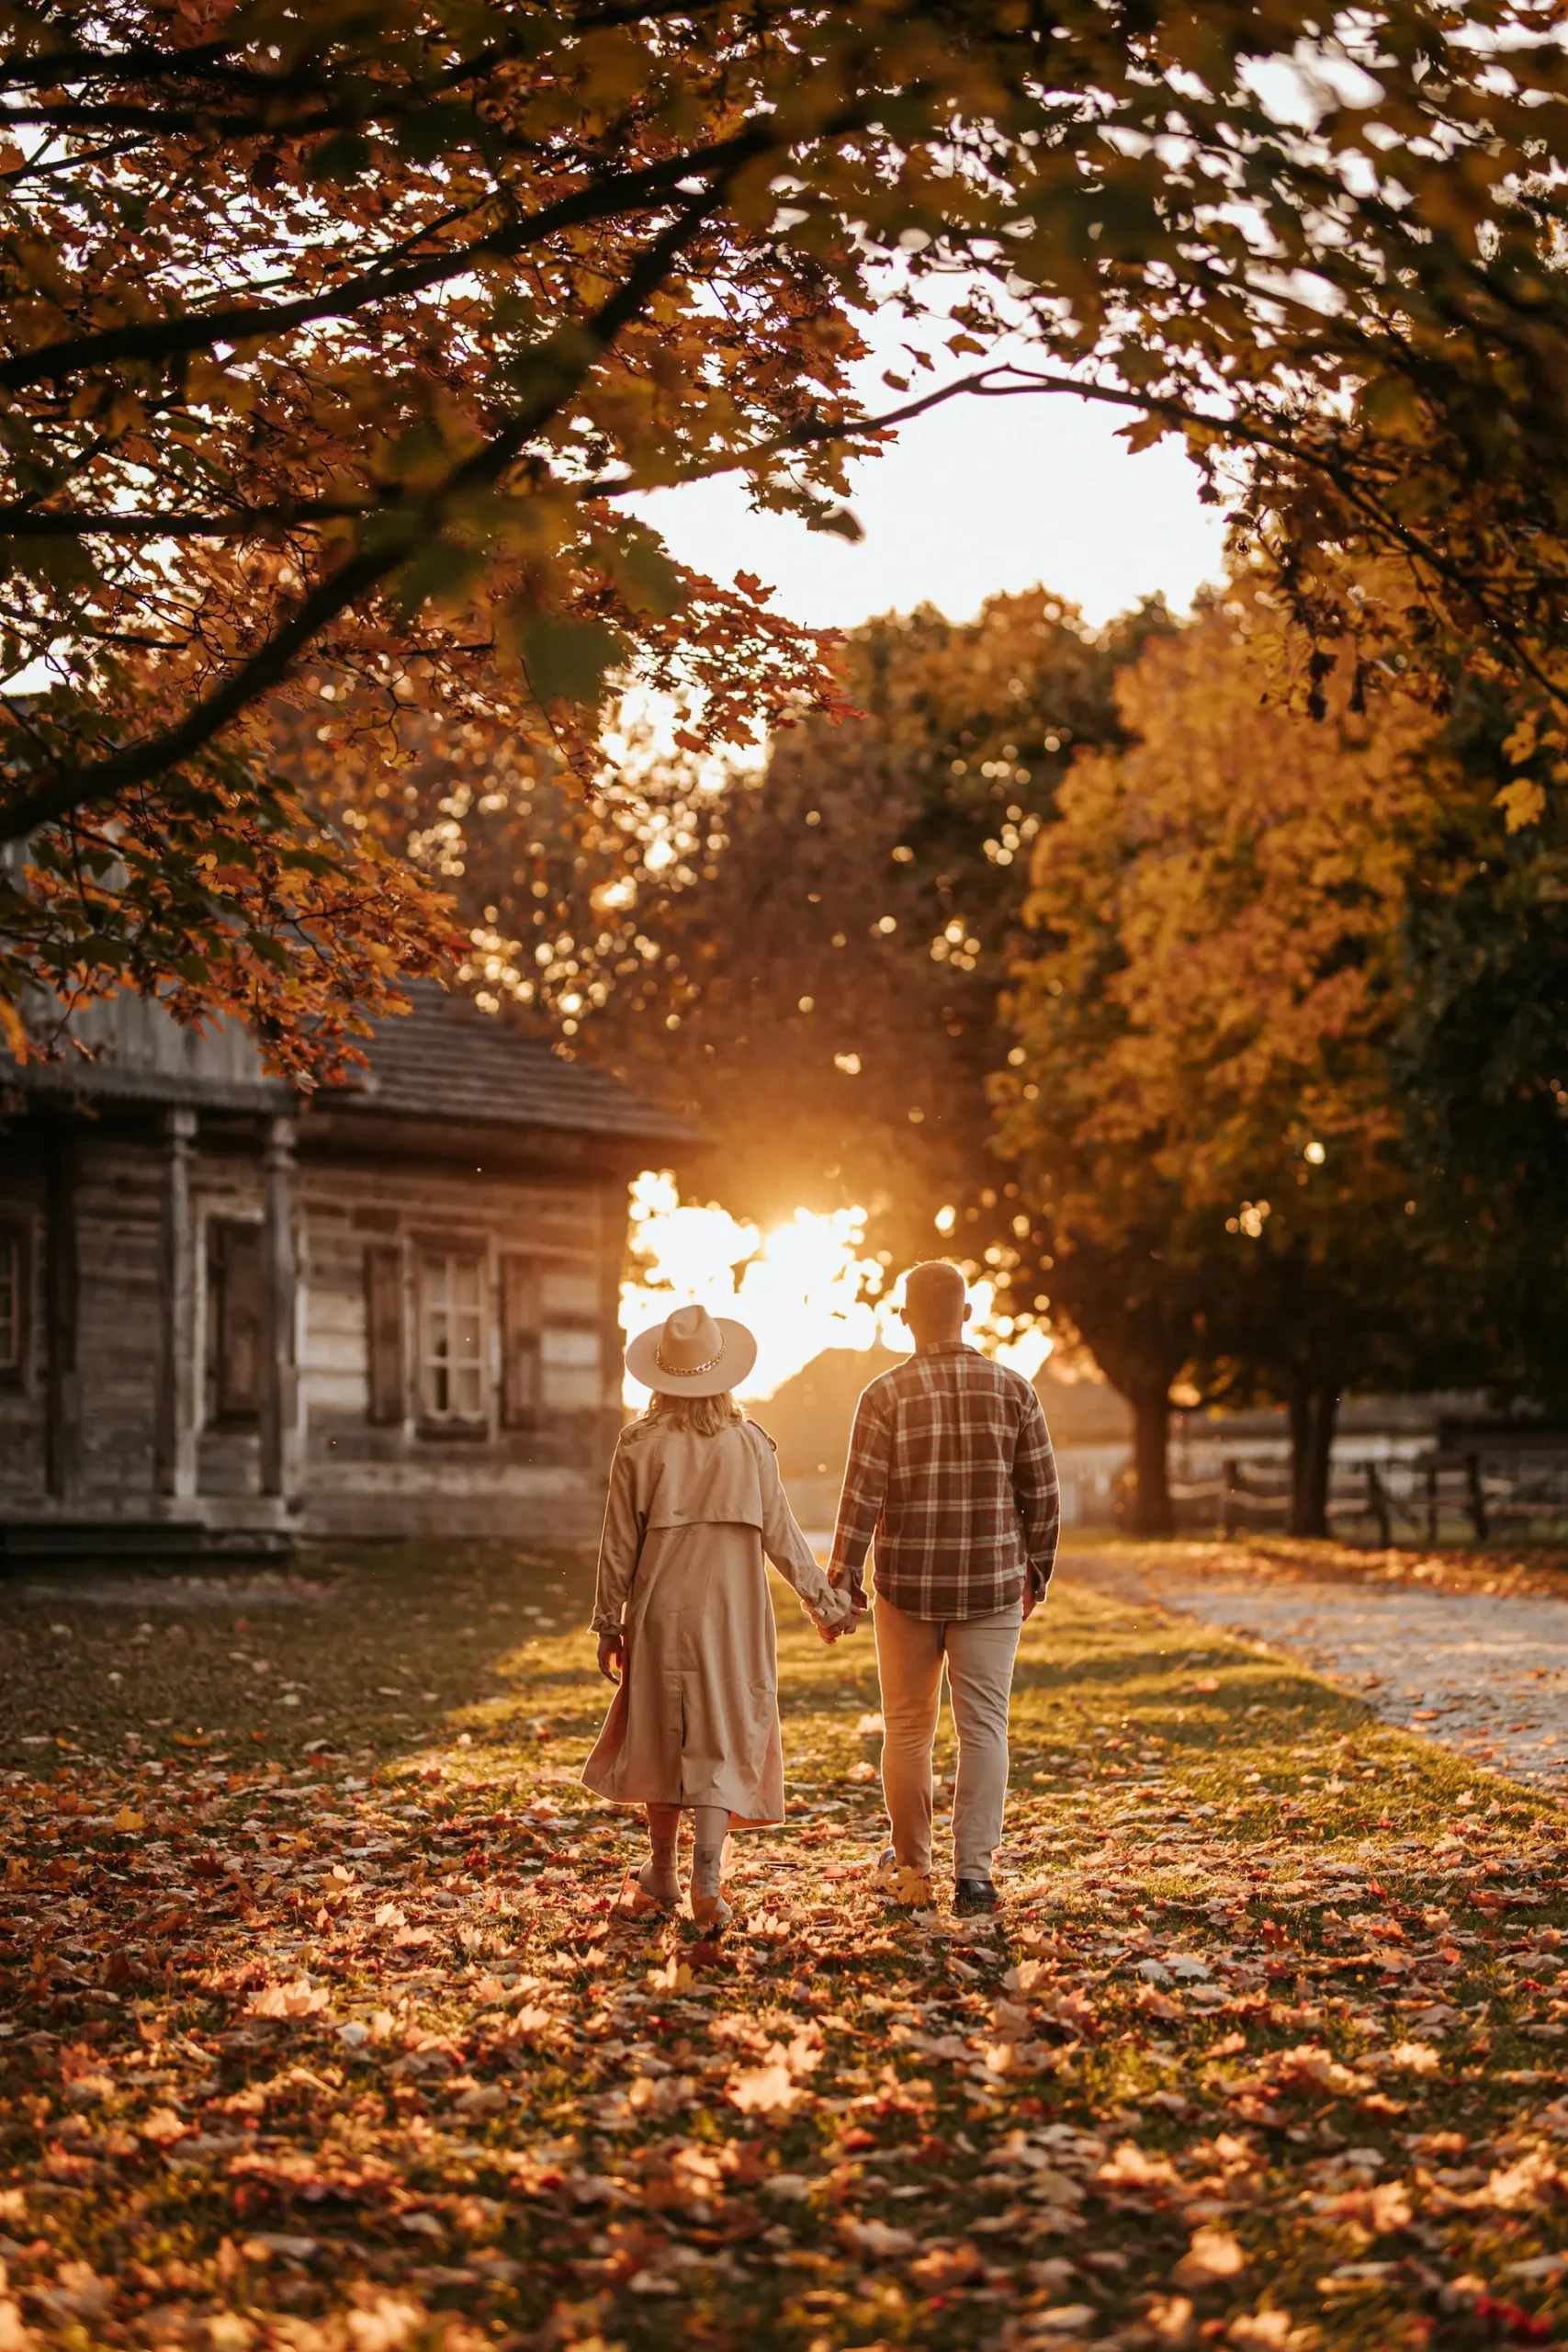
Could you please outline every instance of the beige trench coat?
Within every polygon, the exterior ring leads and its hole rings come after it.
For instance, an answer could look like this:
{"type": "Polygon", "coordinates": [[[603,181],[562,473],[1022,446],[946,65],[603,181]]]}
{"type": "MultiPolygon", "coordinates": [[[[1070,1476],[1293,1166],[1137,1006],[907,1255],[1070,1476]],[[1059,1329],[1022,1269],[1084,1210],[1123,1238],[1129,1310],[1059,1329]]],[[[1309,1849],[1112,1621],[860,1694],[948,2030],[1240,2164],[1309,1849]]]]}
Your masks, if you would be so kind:
{"type": "Polygon", "coordinates": [[[600,1556],[593,1627],[625,1634],[624,1677],[582,1775],[584,1784],[614,1801],[726,1807],[739,1827],[782,1821],[784,1808],[773,1614],[764,1564],[765,1554],[819,1625],[831,1628],[850,1622],[853,1607],[820,1571],[784,1498],[772,1442],[757,1425],[745,1421],[707,1437],[654,1421],[635,1422],[624,1432],[613,1464],[600,1556]]]}

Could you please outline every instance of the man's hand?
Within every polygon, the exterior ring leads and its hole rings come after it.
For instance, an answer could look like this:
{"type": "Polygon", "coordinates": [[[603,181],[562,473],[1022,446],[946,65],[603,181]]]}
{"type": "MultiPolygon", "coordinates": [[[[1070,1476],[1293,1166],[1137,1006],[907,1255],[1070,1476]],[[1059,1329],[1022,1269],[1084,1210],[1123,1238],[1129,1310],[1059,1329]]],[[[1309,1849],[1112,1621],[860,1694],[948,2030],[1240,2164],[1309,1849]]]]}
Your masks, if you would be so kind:
{"type": "Polygon", "coordinates": [[[597,1654],[598,1671],[605,1679],[618,1685],[623,1677],[625,1658],[625,1636],[620,1631],[603,1632],[598,1638],[597,1654]]]}
{"type": "Polygon", "coordinates": [[[1031,1584],[1026,1586],[1022,1599],[1021,1612],[1021,1622],[1026,1623],[1039,1605],[1042,1597],[1031,1584]]]}

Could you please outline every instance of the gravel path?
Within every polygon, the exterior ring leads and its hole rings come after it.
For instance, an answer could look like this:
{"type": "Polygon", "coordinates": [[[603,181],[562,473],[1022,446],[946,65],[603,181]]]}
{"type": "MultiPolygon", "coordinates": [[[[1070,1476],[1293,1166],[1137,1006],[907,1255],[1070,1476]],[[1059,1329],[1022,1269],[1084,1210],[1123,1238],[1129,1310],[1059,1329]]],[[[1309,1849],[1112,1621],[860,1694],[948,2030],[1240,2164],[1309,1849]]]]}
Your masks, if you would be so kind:
{"type": "Polygon", "coordinates": [[[1122,1598],[1156,1603],[1292,1654],[1366,1700],[1379,1715],[1535,1784],[1568,1790],[1568,1600],[1537,1596],[1500,1596],[1367,1585],[1297,1574],[1270,1578],[1141,1566],[1071,1552],[1063,1554],[1062,1573],[1122,1598]]]}

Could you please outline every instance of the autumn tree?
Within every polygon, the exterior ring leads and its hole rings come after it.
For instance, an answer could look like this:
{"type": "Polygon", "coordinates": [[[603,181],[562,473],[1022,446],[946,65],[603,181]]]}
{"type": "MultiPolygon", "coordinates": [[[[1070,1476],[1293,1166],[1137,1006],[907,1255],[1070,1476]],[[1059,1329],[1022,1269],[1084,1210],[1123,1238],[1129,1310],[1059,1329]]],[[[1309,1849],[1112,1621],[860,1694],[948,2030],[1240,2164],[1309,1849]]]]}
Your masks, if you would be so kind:
{"type": "Polygon", "coordinates": [[[324,0],[304,11],[264,0],[109,0],[91,12],[50,0],[6,17],[0,62],[6,597],[0,610],[6,748],[3,998],[137,984],[186,1014],[242,1009],[302,1082],[403,969],[448,951],[446,910],[376,834],[324,816],[315,789],[361,738],[402,759],[401,711],[547,741],[586,778],[607,681],[638,677],[686,698],[692,744],[720,743],[833,701],[819,646],[773,616],[755,582],[704,582],[673,564],[631,503],[637,492],[734,469],[763,507],[841,527],[845,454],[938,397],[1090,396],[1126,413],[1134,442],[1180,435],[1303,624],[1300,692],[1311,701],[1333,662],[1470,661],[1519,677],[1540,706],[1512,810],[1531,817],[1552,781],[1562,662],[1563,551],[1558,503],[1568,283],[1558,269],[1568,59],[1522,0],[1401,0],[1338,16],[1217,0],[1169,12],[982,0],[637,6],[637,0],[324,0]],[[873,413],[851,375],[879,303],[908,322],[910,356],[873,413]],[[310,777],[272,765],[279,697],[310,713],[310,777]],[[1386,594],[1362,593],[1368,557],[1385,564],[1386,594]]]}
{"type": "Polygon", "coordinates": [[[1568,1001],[1568,937],[1562,916],[1568,893],[1568,837],[1560,803],[1547,804],[1538,823],[1499,834],[1494,803],[1517,782],[1518,715],[1505,698],[1468,682],[1456,695],[1434,750],[1445,771],[1414,853],[1403,935],[1403,988],[1390,1064],[1421,1215],[1441,1231],[1444,1283],[1459,1304],[1465,1342],[1485,1358],[1499,1396],[1528,1397],[1561,1415],[1568,1402],[1568,1384],[1561,1337],[1568,1306],[1568,1063],[1563,1055],[1562,1005],[1568,1001]]]}
{"type": "Polygon", "coordinates": [[[658,1083],[713,1136],[713,1182],[750,1216],[859,1201],[874,1210],[877,1244],[900,1259],[948,1245],[989,1271],[1025,1318],[1034,1314],[1029,1221],[991,1151],[987,1078],[1011,1042],[998,1027],[996,997],[1020,932],[1029,845],[1078,745],[1121,741],[1112,684],[1117,669],[1168,617],[1157,604],[1098,634],[1063,600],[1039,590],[990,599],[974,621],[953,624],[931,610],[882,617],[850,634],[840,658],[854,719],[807,724],[779,738],[763,769],[718,776],[689,762],[630,763],[586,803],[535,759],[446,756],[390,780],[389,803],[425,862],[455,888],[475,942],[463,967],[486,1001],[547,1021],[570,1046],[658,1083]]]}
{"type": "Polygon", "coordinates": [[[1290,1404],[1296,1467],[1295,1529],[1323,1533],[1336,1402],[1346,1386],[1416,1382],[1440,1317],[1429,1269],[1430,1221],[1418,1216],[1387,1058],[1404,1000],[1402,931],[1415,860],[1438,777],[1429,712],[1391,691],[1359,712],[1341,691],[1317,724],[1261,698],[1266,673],[1254,632],[1273,623],[1251,598],[1235,598],[1176,637],[1155,641],[1119,685],[1130,749],[1080,759],[1058,796],[1058,820],[1038,840],[1028,914],[1039,942],[1016,976],[1017,1064],[995,1083],[1005,1141],[1025,1170],[1050,1235],[1055,1295],[1138,1415],[1139,1525],[1149,1533],[1169,1529],[1164,1469],[1168,1390],[1178,1376],[1198,1377],[1210,1396],[1274,1395],[1290,1404]]]}

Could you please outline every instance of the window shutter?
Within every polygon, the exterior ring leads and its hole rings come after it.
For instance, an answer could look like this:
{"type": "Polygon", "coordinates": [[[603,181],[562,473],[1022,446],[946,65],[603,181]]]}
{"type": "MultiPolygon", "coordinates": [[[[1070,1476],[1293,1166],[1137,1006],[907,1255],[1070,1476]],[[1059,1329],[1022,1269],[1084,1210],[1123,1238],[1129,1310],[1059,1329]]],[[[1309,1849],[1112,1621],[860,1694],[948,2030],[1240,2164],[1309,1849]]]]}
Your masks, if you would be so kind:
{"type": "Polygon", "coordinates": [[[538,1423],[541,1404],[540,1313],[540,1270],[536,1261],[519,1253],[503,1253],[501,1261],[502,1363],[502,1426],[513,1430],[531,1429],[538,1423]]]}
{"type": "Polygon", "coordinates": [[[375,1426],[401,1425],[405,1413],[403,1253],[399,1244],[369,1244],[365,1250],[366,1314],[367,1351],[367,1420],[375,1426]]]}

